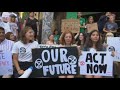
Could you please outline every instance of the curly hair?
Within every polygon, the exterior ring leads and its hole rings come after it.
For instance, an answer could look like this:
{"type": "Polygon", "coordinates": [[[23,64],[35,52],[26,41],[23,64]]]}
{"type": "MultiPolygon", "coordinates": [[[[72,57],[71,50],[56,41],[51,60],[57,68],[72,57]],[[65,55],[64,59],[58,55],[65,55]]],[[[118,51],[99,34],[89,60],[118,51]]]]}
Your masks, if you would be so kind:
{"type": "Polygon", "coordinates": [[[60,44],[65,45],[66,43],[65,44],[65,39],[64,39],[66,34],[70,33],[72,37],[71,45],[72,44],[74,44],[75,39],[74,41],[74,36],[72,32],[68,30],[64,32],[63,32],[61,37],[60,40],[60,44]]]}

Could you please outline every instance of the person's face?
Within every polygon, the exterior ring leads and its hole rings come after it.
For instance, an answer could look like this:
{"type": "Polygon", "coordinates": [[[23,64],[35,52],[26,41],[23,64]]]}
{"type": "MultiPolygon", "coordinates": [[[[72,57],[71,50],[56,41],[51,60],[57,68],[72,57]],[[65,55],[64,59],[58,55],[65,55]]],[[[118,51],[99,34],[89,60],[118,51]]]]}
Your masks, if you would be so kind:
{"type": "Polygon", "coordinates": [[[58,31],[55,31],[55,35],[59,34],[58,33],[58,31]]]}
{"type": "Polygon", "coordinates": [[[54,40],[54,35],[50,35],[49,39],[52,40],[54,40]]]}
{"type": "Polygon", "coordinates": [[[10,40],[15,41],[15,38],[14,34],[11,34],[10,36],[10,40]]]}
{"type": "Polygon", "coordinates": [[[91,40],[94,42],[98,42],[99,38],[99,36],[98,32],[93,32],[91,35],[91,40]]]}
{"type": "Polygon", "coordinates": [[[11,17],[11,22],[15,22],[15,18],[11,17]]]}
{"type": "Polygon", "coordinates": [[[30,16],[33,17],[34,16],[34,12],[30,12],[30,16]]]}
{"type": "Polygon", "coordinates": [[[64,38],[65,42],[67,45],[71,45],[72,39],[72,35],[69,33],[67,33],[64,38]]]}
{"type": "Polygon", "coordinates": [[[85,39],[84,38],[83,34],[81,33],[80,32],[79,39],[81,40],[85,39]]]}
{"type": "Polygon", "coordinates": [[[4,31],[0,29],[0,41],[3,41],[5,38],[5,31],[4,31]]]}
{"type": "Polygon", "coordinates": [[[33,40],[34,38],[34,31],[30,29],[29,29],[27,33],[25,35],[26,39],[29,40],[33,40]]]}
{"type": "Polygon", "coordinates": [[[78,12],[78,18],[82,16],[82,13],[80,12],[78,12]]]}
{"type": "Polygon", "coordinates": [[[94,21],[92,17],[90,18],[89,19],[89,23],[93,23],[93,21],[94,21]]]}
{"type": "Polygon", "coordinates": [[[109,16],[109,21],[114,21],[114,16],[109,16]]]}

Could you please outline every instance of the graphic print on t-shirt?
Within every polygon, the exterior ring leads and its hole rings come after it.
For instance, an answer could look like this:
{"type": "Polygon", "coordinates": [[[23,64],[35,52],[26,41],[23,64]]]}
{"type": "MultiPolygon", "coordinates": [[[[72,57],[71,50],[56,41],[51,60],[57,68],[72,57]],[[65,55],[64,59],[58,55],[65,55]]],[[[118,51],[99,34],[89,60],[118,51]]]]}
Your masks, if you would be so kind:
{"type": "Polygon", "coordinates": [[[20,53],[23,54],[26,52],[26,49],[23,47],[20,48],[20,53]]]}

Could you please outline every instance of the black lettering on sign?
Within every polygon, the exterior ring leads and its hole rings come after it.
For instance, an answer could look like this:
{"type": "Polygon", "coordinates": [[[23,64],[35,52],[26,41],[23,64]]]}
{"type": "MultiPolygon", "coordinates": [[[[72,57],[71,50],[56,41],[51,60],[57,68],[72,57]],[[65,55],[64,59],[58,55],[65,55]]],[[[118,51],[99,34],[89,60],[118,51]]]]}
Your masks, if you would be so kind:
{"type": "Polygon", "coordinates": [[[102,65],[104,62],[104,56],[106,56],[106,54],[102,54],[101,52],[100,56],[102,56],[101,63],[102,65]]]}
{"type": "Polygon", "coordinates": [[[95,64],[96,65],[91,64],[87,64],[87,73],[92,73],[90,74],[95,73],[99,73],[97,72],[102,73],[106,73],[107,65],[108,64],[103,65],[99,65],[95,64]]]}
{"type": "Polygon", "coordinates": [[[33,73],[35,76],[36,77],[51,77],[63,75],[75,75],[79,73],[77,73],[78,69],[78,52],[75,51],[77,51],[77,47],[58,47],[54,48],[42,48],[34,49],[32,50],[32,54],[34,65],[34,69],[33,73]]]}
{"type": "Polygon", "coordinates": [[[99,65],[100,73],[104,72],[105,74],[107,69],[107,64],[103,65],[99,65]]]}
{"type": "Polygon", "coordinates": [[[97,62],[99,61],[95,60],[95,56],[98,54],[96,53],[93,55],[93,59],[95,63],[99,63],[97,62]]]}
{"type": "Polygon", "coordinates": [[[93,73],[92,64],[87,64],[87,73],[93,73]]]}
{"type": "Polygon", "coordinates": [[[91,63],[92,61],[92,54],[91,53],[87,53],[86,60],[87,63],[89,59],[91,63]]]}

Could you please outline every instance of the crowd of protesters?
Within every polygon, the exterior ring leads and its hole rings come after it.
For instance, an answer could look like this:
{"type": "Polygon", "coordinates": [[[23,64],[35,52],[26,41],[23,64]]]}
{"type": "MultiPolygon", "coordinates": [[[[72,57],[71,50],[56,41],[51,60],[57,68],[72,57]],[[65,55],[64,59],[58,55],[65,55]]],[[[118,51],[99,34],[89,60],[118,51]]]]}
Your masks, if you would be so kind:
{"type": "MultiPolygon", "coordinates": [[[[8,51],[12,52],[13,62],[14,72],[12,76],[8,75],[4,75],[0,77],[5,78],[16,78],[23,74],[26,69],[30,66],[32,65],[32,51],[31,53],[32,48],[37,48],[38,44],[37,40],[38,38],[37,37],[39,30],[38,20],[35,18],[34,17],[34,12],[30,12],[28,18],[25,19],[23,24],[21,28],[20,26],[19,17],[20,16],[12,12],[3,12],[2,15],[0,22],[0,51],[8,51]]],[[[118,26],[115,20],[116,15],[114,13],[110,12],[106,12],[104,16],[103,14],[99,19],[97,23],[98,25],[98,30],[94,30],[90,32],[87,29],[87,25],[90,24],[94,23],[94,17],[90,15],[87,21],[82,17],[82,12],[78,12],[78,18],[80,21],[80,32],[75,34],[74,34],[70,31],[66,31],[60,34],[59,36],[57,29],[54,30],[53,34],[51,34],[48,36],[48,40],[46,42],[47,45],[59,45],[64,47],[71,46],[77,46],[79,54],[81,55],[81,51],[90,51],[92,47],[95,51],[105,51],[107,47],[106,40],[107,37],[112,37],[116,36],[116,33],[118,29],[118,26]]],[[[114,70],[113,77],[119,77],[120,75],[120,74],[116,72],[118,71],[120,67],[119,63],[114,63],[114,67],[113,65],[114,70]]],[[[81,75],[76,76],[70,75],[66,75],[68,76],[59,76],[59,78],[70,78],[81,77],[81,75]]],[[[89,78],[102,78],[102,76],[97,76],[87,75],[82,77],[89,78]]],[[[112,52],[113,57],[114,56],[114,52],[112,52]]],[[[32,74],[29,76],[32,77],[32,74]]]]}

